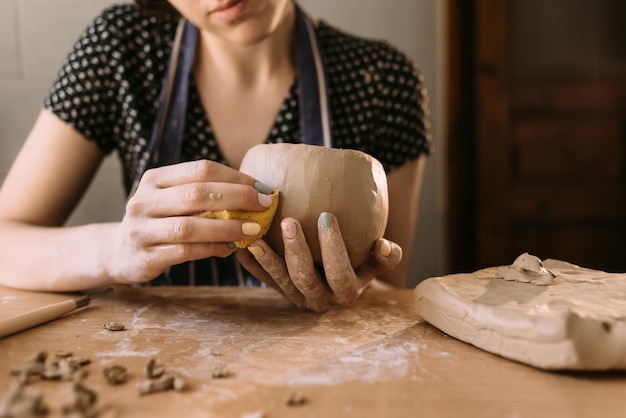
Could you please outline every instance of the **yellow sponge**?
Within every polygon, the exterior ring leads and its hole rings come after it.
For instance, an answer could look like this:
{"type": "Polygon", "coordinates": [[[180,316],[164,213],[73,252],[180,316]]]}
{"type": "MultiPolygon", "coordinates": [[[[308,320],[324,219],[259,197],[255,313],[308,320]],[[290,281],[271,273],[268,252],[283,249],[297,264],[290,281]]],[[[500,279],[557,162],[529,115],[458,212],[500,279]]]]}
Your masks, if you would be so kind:
{"type": "Polygon", "coordinates": [[[261,227],[260,232],[248,240],[236,241],[233,243],[239,248],[245,248],[253,242],[266,234],[271,225],[278,206],[279,198],[279,191],[275,189],[269,195],[272,200],[272,205],[264,211],[257,212],[255,211],[229,210],[211,211],[207,211],[197,214],[196,216],[212,219],[234,219],[251,221],[258,223],[261,227]]]}

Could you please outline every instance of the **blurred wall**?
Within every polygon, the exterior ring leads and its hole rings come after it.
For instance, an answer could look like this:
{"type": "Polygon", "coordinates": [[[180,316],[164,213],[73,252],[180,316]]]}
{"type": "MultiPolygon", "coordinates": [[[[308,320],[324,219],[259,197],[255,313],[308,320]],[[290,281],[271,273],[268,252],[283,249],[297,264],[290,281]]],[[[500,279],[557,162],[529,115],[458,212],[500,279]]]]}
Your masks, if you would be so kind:
{"type": "MultiPolygon", "coordinates": [[[[410,286],[427,277],[446,273],[445,234],[444,166],[445,144],[439,139],[443,137],[441,118],[443,59],[444,43],[442,26],[444,2],[433,0],[301,0],[300,4],[312,14],[355,34],[387,40],[408,54],[423,71],[430,95],[431,124],[437,152],[428,159],[421,199],[416,249],[409,255],[412,261],[410,286]]],[[[117,2],[106,0],[0,0],[0,77],[0,179],[4,178],[39,111],[42,100],[67,52],[87,22],[103,8],[117,2]]],[[[70,220],[71,224],[117,220],[120,216],[124,199],[119,164],[114,155],[106,160],[95,179],[92,187],[70,220]]]]}
{"type": "MultiPolygon", "coordinates": [[[[3,180],[37,116],[46,93],[69,50],[86,24],[103,8],[117,2],[109,0],[0,0],[0,96],[0,180],[3,180]]],[[[116,157],[112,156],[105,161],[85,198],[70,220],[72,224],[115,220],[120,218],[124,200],[119,164],[116,157]]]]}

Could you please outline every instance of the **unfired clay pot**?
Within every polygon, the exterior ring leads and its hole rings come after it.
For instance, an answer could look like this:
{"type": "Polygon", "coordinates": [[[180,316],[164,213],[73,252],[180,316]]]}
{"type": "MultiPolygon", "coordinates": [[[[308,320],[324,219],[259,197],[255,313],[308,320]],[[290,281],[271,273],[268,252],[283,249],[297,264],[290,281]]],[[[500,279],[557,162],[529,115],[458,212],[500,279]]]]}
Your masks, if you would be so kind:
{"type": "Polygon", "coordinates": [[[299,219],[316,264],[322,265],[317,228],[318,216],[323,212],[330,212],[336,216],[353,267],[358,267],[367,259],[375,241],[384,235],[388,214],[388,195],[386,175],[380,162],[368,154],[356,150],[338,149],[302,144],[262,144],[251,148],[244,157],[239,170],[280,191],[279,205],[271,227],[264,239],[273,249],[282,254],[284,249],[279,222],[287,216],[299,219]]]}

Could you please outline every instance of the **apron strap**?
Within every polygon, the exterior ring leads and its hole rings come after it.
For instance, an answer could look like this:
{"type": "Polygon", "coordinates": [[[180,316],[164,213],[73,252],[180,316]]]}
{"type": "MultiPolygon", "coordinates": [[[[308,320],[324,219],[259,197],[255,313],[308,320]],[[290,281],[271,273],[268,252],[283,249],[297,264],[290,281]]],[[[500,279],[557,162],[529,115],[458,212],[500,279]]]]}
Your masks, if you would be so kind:
{"type": "Polygon", "coordinates": [[[190,24],[185,19],[180,19],[177,28],[168,65],[165,74],[159,99],[159,103],[148,146],[147,155],[140,159],[137,171],[128,198],[134,194],[143,175],[148,169],[175,163],[180,161],[180,152],[184,128],[189,81],[195,57],[198,31],[196,27],[190,24]]]}
{"type": "Polygon", "coordinates": [[[188,24],[178,24],[182,31],[179,48],[173,51],[173,56],[168,73],[171,69],[171,74],[166,74],[165,90],[161,91],[163,95],[152,134],[151,143],[154,142],[154,151],[151,156],[149,167],[155,167],[180,162],[180,152],[185,122],[189,82],[193,67],[198,36],[198,30],[195,26],[188,24]]]}
{"type": "MultiPolygon", "coordinates": [[[[187,21],[181,18],[176,32],[171,55],[163,82],[157,113],[150,138],[147,156],[141,159],[129,196],[133,195],[140,180],[147,169],[180,162],[189,83],[195,57],[199,29],[187,21]]],[[[313,21],[296,2],[296,64],[299,95],[300,125],[303,143],[331,147],[332,143],[330,127],[330,110],[327,92],[327,77],[313,21]]]]}
{"type": "Polygon", "coordinates": [[[330,128],[330,112],[327,94],[326,74],[321,53],[318,47],[318,42],[312,19],[296,4],[297,13],[296,26],[296,60],[299,95],[300,123],[303,143],[331,147],[332,143],[330,128]]]}

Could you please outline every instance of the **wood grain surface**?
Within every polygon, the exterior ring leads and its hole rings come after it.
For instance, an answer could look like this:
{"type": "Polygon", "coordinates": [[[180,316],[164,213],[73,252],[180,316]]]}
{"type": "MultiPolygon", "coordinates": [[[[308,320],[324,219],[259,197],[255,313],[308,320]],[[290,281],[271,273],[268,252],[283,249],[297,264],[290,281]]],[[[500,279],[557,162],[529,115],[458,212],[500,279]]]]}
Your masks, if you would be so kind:
{"type": "MultiPolygon", "coordinates": [[[[411,290],[368,290],[353,307],[317,314],[296,310],[272,290],[239,288],[121,288],[93,300],[91,305],[57,320],[0,340],[0,393],[5,393],[14,379],[10,374],[11,366],[25,361],[44,349],[51,355],[69,351],[92,360],[83,384],[97,392],[102,416],[137,417],[424,417],[581,417],[589,416],[618,417],[626,411],[626,373],[562,374],[542,371],[495,356],[447,336],[418,318],[415,314],[411,290]],[[150,358],[155,358],[188,382],[190,388],[183,392],[167,392],[140,396],[136,385],[143,379],[143,367],[150,358]],[[113,364],[125,365],[131,375],[127,383],[117,386],[107,385],[101,370],[113,364]],[[302,406],[289,406],[286,401],[292,392],[298,392],[307,400],[302,406]],[[108,331],[102,326],[111,320],[125,324],[126,330],[119,332],[108,331]],[[212,378],[212,370],[223,365],[230,372],[225,378],[212,378]]],[[[0,288],[0,319],[62,299],[68,296],[25,292],[0,288]]],[[[58,416],[71,391],[70,383],[31,378],[29,386],[42,391],[53,417],[58,416]]]]}

